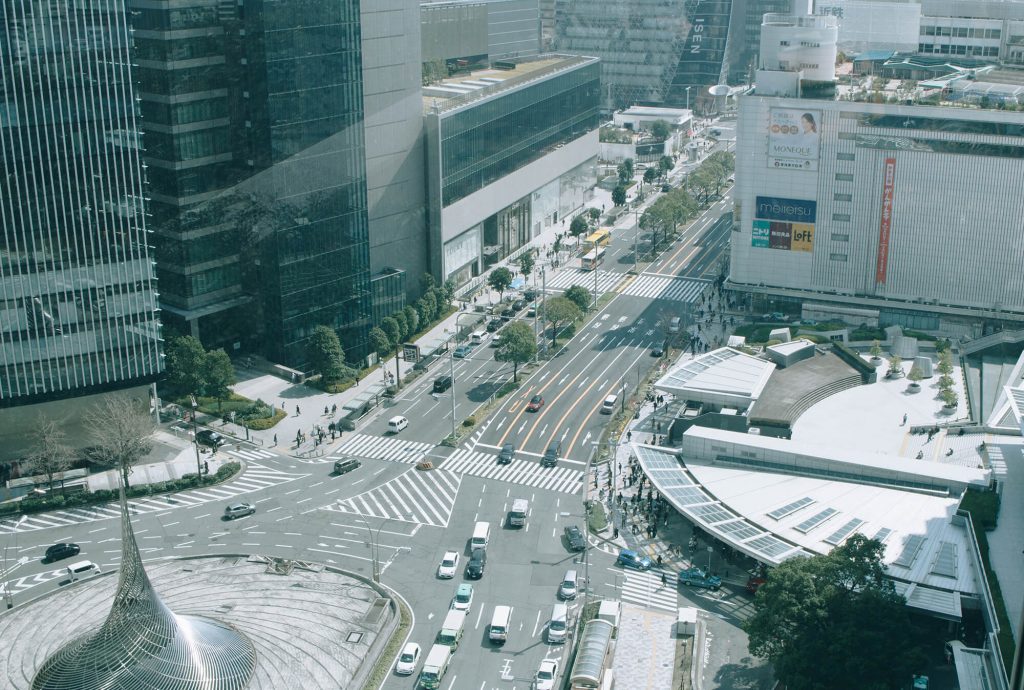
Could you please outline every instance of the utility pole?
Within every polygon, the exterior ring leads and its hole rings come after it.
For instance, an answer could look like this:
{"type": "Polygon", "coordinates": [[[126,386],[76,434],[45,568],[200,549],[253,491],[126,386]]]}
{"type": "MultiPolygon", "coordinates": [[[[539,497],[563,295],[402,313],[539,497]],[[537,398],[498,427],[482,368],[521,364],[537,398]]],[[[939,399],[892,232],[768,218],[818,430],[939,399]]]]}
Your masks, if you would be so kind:
{"type": "Polygon", "coordinates": [[[194,395],[190,395],[190,400],[193,414],[192,415],[193,437],[197,467],[197,476],[202,477],[202,469],[197,433],[197,421],[198,403],[196,398],[194,395]]]}
{"type": "MultiPolygon", "coordinates": [[[[454,371],[454,349],[450,345],[449,350],[450,378],[451,378],[451,409],[452,419],[451,434],[453,443],[456,437],[455,400],[456,394],[456,389],[454,371]]],[[[454,340],[456,347],[458,347],[460,330],[459,329],[459,319],[463,316],[472,314],[465,312],[461,312],[456,315],[454,340]]]]}
{"type": "Polygon", "coordinates": [[[634,209],[635,216],[634,249],[634,273],[638,275],[638,244],[639,222],[639,209],[634,209]]]}

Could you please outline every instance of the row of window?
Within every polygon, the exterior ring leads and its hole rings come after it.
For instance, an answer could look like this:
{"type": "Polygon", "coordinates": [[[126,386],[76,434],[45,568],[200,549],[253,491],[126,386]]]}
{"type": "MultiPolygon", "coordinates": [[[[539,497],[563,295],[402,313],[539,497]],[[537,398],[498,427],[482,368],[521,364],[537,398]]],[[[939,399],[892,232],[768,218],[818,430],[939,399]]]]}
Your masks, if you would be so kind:
{"type": "Polygon", "coordinates": [[[926,53],[970,56],[997,57],[999,52],[998,47],[971,46],[942,44],[940,45],[926,44],[919,44],[919,52],[926,53]]]}
{"type": "Polygon", "coordinates": [[[989,39],[998,40],[1001,36],[1001,29],[988,29],[969,27],[943,27],[931,25],[925,25],[921,27],[921,34],[927,36],[941,36],[967,38],[989,39]]]}

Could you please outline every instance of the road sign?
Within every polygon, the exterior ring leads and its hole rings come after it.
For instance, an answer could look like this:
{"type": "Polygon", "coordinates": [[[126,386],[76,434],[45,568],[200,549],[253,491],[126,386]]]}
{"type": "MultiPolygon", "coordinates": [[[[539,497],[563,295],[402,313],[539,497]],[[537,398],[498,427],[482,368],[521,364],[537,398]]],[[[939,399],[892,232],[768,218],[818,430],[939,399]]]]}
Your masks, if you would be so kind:
{"type": "Polygon", "coordinates": [[[403,357],[405,361],[414,363],[420,360],[420,353],[419,346],[414,343],[406,343],[403,347],[403,357]]]}

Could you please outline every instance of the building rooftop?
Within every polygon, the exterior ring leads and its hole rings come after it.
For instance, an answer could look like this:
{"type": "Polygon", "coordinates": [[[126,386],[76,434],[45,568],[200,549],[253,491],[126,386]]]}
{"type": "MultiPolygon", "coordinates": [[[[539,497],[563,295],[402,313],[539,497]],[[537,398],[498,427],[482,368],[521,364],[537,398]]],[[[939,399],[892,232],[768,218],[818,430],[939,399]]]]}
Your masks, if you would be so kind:
{"type": "Polygon", "coordinates": [[[521,58],[497,63],[514,66],[513,70],[493,67],[453,76],[423,88],[424,113],[446,112],[477,101],[503,93],[533,81],[545,78],[564,70],[574,68],[584,64],[597,62],[599,58],[556,54],[546,54],[531,58],[521,58]]]}
{"type": "Polygon", "coordinates": [[[732,348],[723,347],[683,362],[671,369],[654,384],[656,388],[682,399],[705,400],[711,402],[732,403],[745,408],[758,398],[775,367],[774,363],[748,355],[732,348]]]}

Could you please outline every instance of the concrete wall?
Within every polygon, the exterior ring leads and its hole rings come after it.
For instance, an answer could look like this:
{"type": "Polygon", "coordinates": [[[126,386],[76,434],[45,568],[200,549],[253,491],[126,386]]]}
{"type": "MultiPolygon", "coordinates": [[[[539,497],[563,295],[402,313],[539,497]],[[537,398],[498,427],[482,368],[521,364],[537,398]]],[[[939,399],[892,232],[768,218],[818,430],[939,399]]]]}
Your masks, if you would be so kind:
{"type": "Polygon", "coordinates": [[[371,273],[376,274],[387,266],[407,272],[407,286],[413,298],[419,291],[419,277],[428,270],[428,242],[425,205],[426,197],[423,137],[420,49],[420,7],[414,0],[376,0],[361,3],[365,121],[365,136],[371,273]]]}

